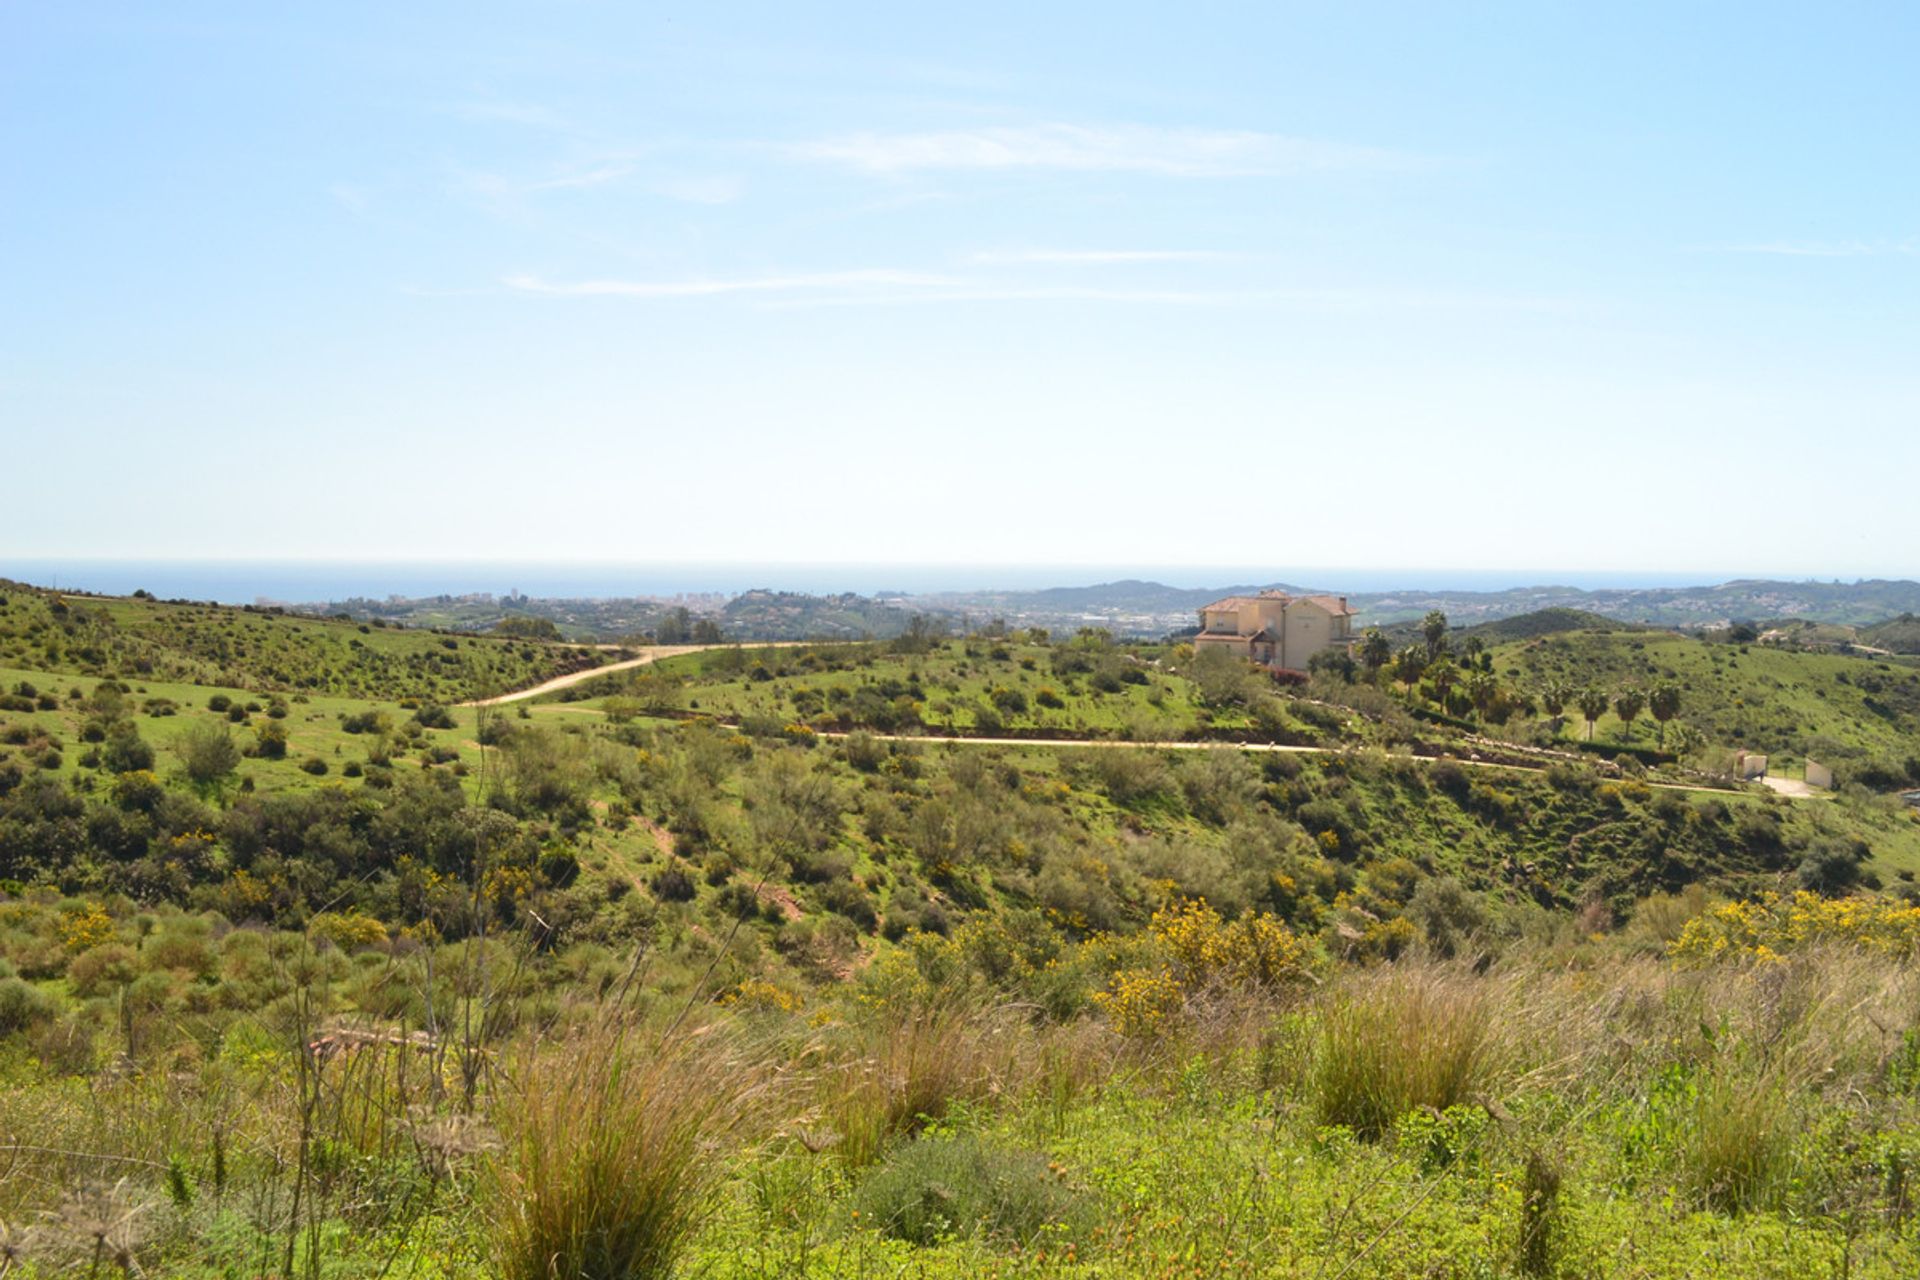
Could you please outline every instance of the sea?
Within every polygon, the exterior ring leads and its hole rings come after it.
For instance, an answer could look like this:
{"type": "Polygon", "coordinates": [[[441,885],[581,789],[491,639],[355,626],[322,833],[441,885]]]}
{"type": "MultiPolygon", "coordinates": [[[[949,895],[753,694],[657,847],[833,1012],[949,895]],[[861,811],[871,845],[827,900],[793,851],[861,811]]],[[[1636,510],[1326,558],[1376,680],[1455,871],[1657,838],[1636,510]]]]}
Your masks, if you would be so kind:
{"type": "Polygon", "coordinates": [[[1201,565],[746,563],[631,563],[586,561],[109,559],[0,557],[0,577],[40,586],[117,595],[144,589],[157,597],[236,604],[306,604],[345,600],[480,594],[583,599],[725,594],[760,588],[816,594],[909,595],[1080,587],[1131,579],[1194,589],[1276,583],[1355,594],[1394,591],[1494,591],[1548,585],[1590,589],[1700,586],[1765,573],[1343,567],[1283,565],[1201,565]]]}

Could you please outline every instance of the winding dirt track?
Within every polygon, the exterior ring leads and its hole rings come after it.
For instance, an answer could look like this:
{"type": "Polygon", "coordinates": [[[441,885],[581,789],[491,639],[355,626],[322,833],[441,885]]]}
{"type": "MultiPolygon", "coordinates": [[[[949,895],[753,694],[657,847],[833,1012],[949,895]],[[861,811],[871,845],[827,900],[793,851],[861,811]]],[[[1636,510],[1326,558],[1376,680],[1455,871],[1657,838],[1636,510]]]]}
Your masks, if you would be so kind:
{"type": "MultiPolygon", "coordinates": [[[[659,660],[696,652],[730,648],[755,649],[782,647],[808,643],[787,641],[746,644],[736,643],[646,646],[637,648],[638,657],[563,675],[524,689],[458,704],[463,707],[500,705],[533,698],[558,691],[604,675],[648,665],[659,660]]],[[[599,645],[594,648],[632,647],[599,645]]]]}
{"type": "Polygon", "coordinates": [[[642,649],[637,657],[560,676],[524,689],[458,704],[462,706],[495,706],[533,698],[558,691],[603,675],[647,665],[661,659],[721,646],[701,645],[653,646],[642,649]]]}
{"type": "MultiPolygon", "coordinates": [[[[874,734],[874,738],[884,741],[914,742],[928,745],[959,744],[1018,747],[1113,748],[1180,750],[1239,750],[1243,752],[1346,755],[1350,748],[1257,743],[1174,741],[1149,742],[1107,739],[1050,739],[987,737],[927,734],[911,735],[874,734]]],[[[786,647],[810,642],[789,641],[752,644],[734,643],[646,647],[634,658],[557,677],[526,689],[460,704],[464,706],[495,706],[533,698],[583,683],[598,676],[644,666],[665,658],[714,649],[786,647]]],[[[1739,795],[1752,793],[1721,787],[1676,783],[1648,782],[1649,787],[1660,790],[1739,795]]],[[[1549,766],[1457,759],[1461,766],[1538,773],[1549,766]]],[[[1796,799],[1821,798],[1814,795],[1775,788],[1780,793],[1796,799]]],[[[837,739],[849,735],[829,732],[820,736],[837,739]]],[[[1432,757],[1412,757],[1431,763],[1432,757]]]]}

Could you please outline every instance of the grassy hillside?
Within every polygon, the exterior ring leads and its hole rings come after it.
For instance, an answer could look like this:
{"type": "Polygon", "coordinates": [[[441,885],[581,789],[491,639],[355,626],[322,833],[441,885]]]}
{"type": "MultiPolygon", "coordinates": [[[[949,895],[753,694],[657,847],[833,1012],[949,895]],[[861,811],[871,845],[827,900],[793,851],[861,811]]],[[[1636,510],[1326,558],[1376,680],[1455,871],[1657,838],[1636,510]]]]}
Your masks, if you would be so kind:
{"type": "Polygon", "coordinates": [[[1242,667],[1209,672],[1194,669],[1188,650],[1117,645],[1100,632],[1055,644],[1026,635],[927,640],[919,645],[826,645],[725,649],[675,658],[641,670],[589,681],[557,696],[572,701],[605,699],[778,726],[801,725],[823,732],[862,728],[878,731],[1123,739],[1146,742],[1216,736],[1254,736],[1266,741],[1303,742],[1338,737],[1354,717],[1284,697],[1279,685],[1242,667]]]}
{"type": "Polygon", "coordinates": [[[1857,630],[1857,637],[1860,643],[1907,655],[1920,654],[1920,619],[1909,613],[1857,630]]]}
{"type": "Polygon", "coordinates": [[[1617,631],[1638,631],[1647,629],[1633,624],[1622,623],[1590,611],[1568,608],[1549,608],[1480,624],[1464,629],[1460,636],[1476,636],[1485,644],[1494,645],[1566,632],[1588,630],[1617,631]]]}
{"type": "Polygon", "coordinates": [[[417,697],[451,702],[517,687],[606,660],[595,650],[486,637],[445,635],[259,610],[138,599],[65,595],[0,582],[0,665],[28,670],[370,698],[417,697]]]}
{"type": "MultiPolygon", "coordinates": [[[[1577,632],[1505,644],[1494,651],[1495,667],[1524,687],[1537,688],[1552,678],[1577,687],[1595,685],[1610,691],[1631,687],[1650,689],[1665,681],[1679,685],[1683,698],[1681,717],[1720,747],[1760,752],[1792,766],[1810,756],[1843,768],[1882,763],[1903,773],[1920,745],[1920,668],[1901,662],[1746,645],[1719,644],[1667,633],[1577,632]]],[[[1624,735],[1618,717],[1609,712],[1598,723],[1597,738],[1646,744],[1654,738],[1653,723],[1643,715],[1630,739],[1624,735]]],[[[1584,725],[1570,723],[1566,733],[1584,732],[1584,725]]]]}
{"type": "MultiPolygon", "coordinates": [[[[660,1250],[686,1273],[732,1276],[1267,1274],[1361,1265],[1348,1274],[1605,1274],[1629,1248],[1639,1275],[1787,1274],[1844,1249],[1855,1275],[1907,1274],[1917,1250],[1900,1180],[1920,1149],[1912,1104],[1910,954],[1920,935],[1920,821],[1863,790],[1803,803],[1557,757],[1550,768],[1475,767],[1544,725],[1505,694],[1481,706],[1423,680],[1323,672],[1301,689],[1173,647],[1021,634],[697,652],[498,709],[446,707],[444,665],[410,660],[456,638],[132,601],[124,609],[8,593],[16,664],[0,681],[0,1137],[27,1175],[0,1181],[0,1223],[33,1222],[23,1257],[50,1276],[108,1257],[166,1276],[300,1274],[490,1276],[618,1273],[574,1252],[590,1239],[660,1250]],[[138,657],[182,663],[225,636],[224,683],[139,671],[138,657]],[[1719,910],[1712,903],[1797,886],[1880,898],[1719,910]],[[1320,754],[1198,746],[1219,737],[1312,742],[1320,754]],[[331,688],[279,688],[249,664],[294,664],[331,688]],[[1087,736],[1104,745],[967,742],[985,734],[1087,736]],[[1128,736],[1196,744],[1182,750],[1127,746],[1128,736]],[[664,1215],[649,1196],[692,1196],[664,1215]]],[[[1849,721],[1838,700],[1904,667],[1634,633],[1548,633],[1490,651],[1502,679],[1687,680],[1687,718],[1716,730],[1758,691],[1828,709],[1826,731],[1878,751],[1878,720],[1849,721]]]]}

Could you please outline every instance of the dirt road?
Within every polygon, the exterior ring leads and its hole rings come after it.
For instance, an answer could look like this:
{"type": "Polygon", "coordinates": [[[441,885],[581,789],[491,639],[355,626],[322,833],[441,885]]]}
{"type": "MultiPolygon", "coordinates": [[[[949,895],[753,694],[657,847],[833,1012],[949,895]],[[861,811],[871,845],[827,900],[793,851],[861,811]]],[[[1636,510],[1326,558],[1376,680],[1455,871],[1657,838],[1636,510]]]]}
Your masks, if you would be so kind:
{"type": "MultiPolygon", "coordinates": [[[[873,734],[877,740],[921,743],[928,745],[958,744],[1053,748],[1121,748],[1193,751],[1226,749],[1257,753],[1346,754],[1350,748],[1279,744],[1178,741],[1147,742],[1105,739],[1042,739],[964,736],[873,734]]],[[[537,697],[576,685],[602,675],[643,666],[665,658],[719,648],[757,648],[780,647],[808,642],[777,642],[766,644],[652,646],[631,659],[562,676],[522,690],[461,704],[465,706],[495,706],[537,697]]],[[[1457,759],[1461,766],[1538,773],[1549,766],[1457,759]]],[[[1662,790],[1727,794],[1750,794],[1719,787],[1674,783],[1649,782],[1645,785],[1662,790]]],[[[1798,790],[1774,789],[1792,798],[1817,798],[1803,783],[1798,790]]],[[[826,733],[823,737],[836,738],[848,736],[842,733],[826,733]]],[[[1431,763],[1431,757],[1414,757],[1431,763]]]]}
{"type": "Polygon", "coordinates": [[[803,641],[784,642],[663,645],[641,647],[602,645],[591,646],[598,649],[626,648],[636,651],[640,655],[633,658],[560,676],[527,688],[487,698],[463,702],[459,706],[495,706],[538,697],[576,685],[606,674],[637,668],[664,659],[691,653],[719,649],[736,648],[747,650],[797,646],[812,643],[803,641]]]}
{"type": "MultiPolygon", "coordinates": [[[[1104,739],[1060,739],[884,734],[871,734],[876,740],[937,745],[959,744],[1038,748],[1153,749],[1187,751],[1231,750],[1249,753],[1280,753],[1314,755],[1357,754],[1357,749],[1348,747],[1206,741],[1143,741],[1104,739]]],[[[1540,773],[1550,766],[1449,757],[1461,767],[1540,773]]],[[[1643,784],[1653,789],[1727,795],[1750,795],[1754,793],[1706,785],[1647,781],[1643,784]]],[[[1436,763],[1441,757],[1413,756],[1414,760],[1427,764],[1436,763]]],[[[1793,798],[1808,798],[1815,793],[1782,792],[1793,798]]],[[[845,738],[850,734],[831,732],[819,735],[828,738],[845,738]]]]}
{"type": "Polygon", "coordinates": [[[639,656],[629,659],[560,676],[527,688],[487,698],[464,702],[460,706],[495,706],[538,697],[580,684],[599,676],[647,665],[661,659],[723,646],[709,645],[681,645],[677,646],[652,646],[639,650],[639,656]]]}

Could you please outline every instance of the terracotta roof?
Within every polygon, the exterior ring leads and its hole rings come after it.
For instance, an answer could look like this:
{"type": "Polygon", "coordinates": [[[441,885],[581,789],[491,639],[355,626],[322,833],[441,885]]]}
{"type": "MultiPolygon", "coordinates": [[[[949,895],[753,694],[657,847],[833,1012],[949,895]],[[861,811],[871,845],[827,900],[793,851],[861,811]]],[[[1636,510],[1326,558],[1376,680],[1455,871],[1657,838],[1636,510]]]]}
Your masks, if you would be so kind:
{"type": "Polygon", "coordinates": [[[1256,607],[1263,603],[1270,603],[1275,600],[1285,600],[1289,597],[1275,595],[1264,597],[1230,596],[1201,607],[1201,612],[1209,612],[1217,610],[1236,610],[1249,607],[1256,607]]]}
{"type": "Polygon", "coordinates": [[[1334,616],[1355,616],[1358,611],[1351,607],[1344,598],[1331,595],[1313,595],[1300,598],[1305,602],[1314,604],[1334,616]]]}

